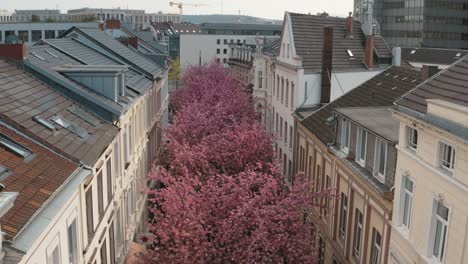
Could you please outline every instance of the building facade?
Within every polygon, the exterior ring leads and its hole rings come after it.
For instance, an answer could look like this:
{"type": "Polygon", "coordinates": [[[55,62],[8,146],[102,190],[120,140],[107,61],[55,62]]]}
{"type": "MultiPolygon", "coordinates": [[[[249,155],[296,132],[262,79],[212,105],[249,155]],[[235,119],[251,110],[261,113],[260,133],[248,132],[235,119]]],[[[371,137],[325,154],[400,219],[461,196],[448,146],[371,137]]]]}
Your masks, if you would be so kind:
{"type": "Polygon", "coordinates": [[[269,120],[273,121],[274,133],[277,137],[275,148],[283,167],[283,171],[290,182],[293,174],[294,122],[292,114],[299,108],[315,109],[340,97],[359,85],[378,74],[391,64],[392,53],[382,38],[371,34],[365,35],[360,23],[351,17],[345,18],[288,13],[285,16],[278,55],[275,62],[275,74],[274,81],[275,85],[272,95],[272,111],[269,120]]]}
{"type": "Polygon", "coordinates": [[[422,47],[441,48],[464,49],[468,48],[468,2],[462,1],[416,0],[391,1],[379,0],[372,1],[360,0],[354,0],[355,16],[362,18],[367,13],[371,12],[378,23],[381,33],[392,46],[409,47],[422,47]]]}
{"type": "Polygon", "coordinates": [[[319,250],[319,263],[361,263],[384,264],[388,262],[393,204],[393,192],[397,155],[396,144],[398,140],[398,122],[392,119],[389,109],[395,99],[417,86],[421,81],[419,71],[394,66],[371,79],[334,101],[311,113],[306,109],[295,112],[295,166],[298,172],[304,172],[308,178],[312,189],[316,191],[331,190],[338,196],[330,201],[324,200],[325,209],[318,210],[312,216],[315,223],[315,237],[319,250]]]}
{"type": "Polygon", "coordinates": [[[466,159],[468,127],[466,120],[468,105],[464,97],[468,83],[466,76],[468,59],[465,55],[454,65],[444,70],[397,101],[393,115],[400,124],[400,130],[395,188],[394,216],[391,241],[390,263],[464,263],[468,261],[468,221],[467,204],[468,188],[467,172],[468,164],[466,159]]]}
{"type": "Polygon", "coordinates": [[[0,9],[0,23],[11,22],[13,21],[13,13],[5,9],[0,9]]]}

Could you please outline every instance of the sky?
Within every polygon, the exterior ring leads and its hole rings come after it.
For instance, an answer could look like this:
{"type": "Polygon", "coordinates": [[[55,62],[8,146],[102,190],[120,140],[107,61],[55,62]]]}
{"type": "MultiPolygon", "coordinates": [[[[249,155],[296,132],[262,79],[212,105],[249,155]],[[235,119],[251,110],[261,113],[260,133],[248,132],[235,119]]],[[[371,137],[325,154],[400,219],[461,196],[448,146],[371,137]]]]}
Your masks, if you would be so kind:
{"type": "MultiPolygon", "coordinates": [[[[203,4],[205,5],[196,7],[190,6],[184,7],[184,14],[188,15],[207,14],[240,14],[272,19],[283,19],[284,13],[286,11],[302,13],[316,13],[325,11],[332,15],[341,16],[345,16],[352,10],[353,0],[184,0],[183,2],[189,4],[203,4]]],[[[179,13],[178,8],[169,6],[170,0],[0,0],[0,9],[6,9],[10,11],[17,9],[56,9],[57,7],[64,12],[69,9],[86,7],[107,8],[115,8],[119,7],[133,9],[144,9],[148,13],[160,11],[172,13],[179,13]]]]}

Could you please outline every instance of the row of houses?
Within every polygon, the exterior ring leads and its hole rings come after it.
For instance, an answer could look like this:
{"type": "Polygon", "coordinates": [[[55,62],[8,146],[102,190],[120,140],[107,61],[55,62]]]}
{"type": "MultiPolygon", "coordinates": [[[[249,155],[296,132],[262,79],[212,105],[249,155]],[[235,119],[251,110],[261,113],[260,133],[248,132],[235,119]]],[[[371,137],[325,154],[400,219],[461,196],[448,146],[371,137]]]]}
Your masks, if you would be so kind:
{"type": "Polygon", "coordinates": [[[296,172],[305,172],[314,191],[333,189],[338,198],[331,201],[323,201],[325,209],[318,210],[311,216],[316,224],[311,230],[319,250],[319,263],[466,263],[468,256],[468,230],[466,160],[465,156],[467,128],[468,59],[466,51],[416,48],[389,48],[385,41],[365,19],[358,21],[351,16],[344,18],[285,13],[281,38],[275,43],[268,45],[241,46],[237,49],[248,51],[246,56],[237,56],[230,59],[233,73],[252,93],[253,101],[262,115],[261,121],[276,138],[275,148],[287,182],[293,185],[296,172]]]}
{"type": "Polygon", "coordinates": [[[124,263],[129,251],[138,246],[133,241],[146,232],[146,226],[148,217],[146,191],[149,184],[146,177],[156,160],[162,141],[162,128],[167,125],[167,107],[168,93],[166,57],[144,40],[119,27],[119,23],[109,21],[96,29],[73,27],[63,33],[61,38],[42,40],[28,48],[23,44],[0,44],[0,184],[0,217],[2,240],[1,263],[124,263]]]}

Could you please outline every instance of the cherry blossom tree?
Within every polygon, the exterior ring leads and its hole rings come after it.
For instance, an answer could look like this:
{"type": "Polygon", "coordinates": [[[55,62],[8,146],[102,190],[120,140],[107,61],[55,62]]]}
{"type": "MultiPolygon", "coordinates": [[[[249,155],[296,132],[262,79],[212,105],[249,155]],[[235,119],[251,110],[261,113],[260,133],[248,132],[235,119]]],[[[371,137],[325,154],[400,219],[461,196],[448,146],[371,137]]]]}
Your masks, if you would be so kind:
{"type": "Polygon", "coordinates": [[[187,70],[183,78],[184,88],[171,95],[171,106],[175,113],[173,125],[166,130],[167,142],[162,159],[162,167],[154,168],[149,177],[159,183],[157,188],[148,191],[151,217],[148,227],[152,235],[148,237],[151,247],[151,261],[158,263],[314,263],[317,259],[311,224],[312,214],[319,208],[324,208],[324,199],[334,199],[334,194],[330,190],[312,192],[311,184],[304,175],[299,174],[293,186],[285,186],[280,166],[275,159],[272,137],[256,122],[257,116],[248,96],[229,75],[225,69],[216,63],[204,66],[192,67],[187,70]]]}

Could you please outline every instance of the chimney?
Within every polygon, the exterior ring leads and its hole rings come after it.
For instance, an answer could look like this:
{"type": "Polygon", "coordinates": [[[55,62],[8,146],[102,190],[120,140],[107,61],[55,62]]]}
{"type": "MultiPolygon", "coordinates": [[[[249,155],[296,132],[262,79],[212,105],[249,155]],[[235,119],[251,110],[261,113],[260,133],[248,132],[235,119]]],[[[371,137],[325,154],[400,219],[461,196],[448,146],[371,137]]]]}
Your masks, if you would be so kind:
{"type": "Polygon", "coordinates": [[[370,35],[368,36],[366,36],[365,51],[365,63],[369,69],[374,67],[374,36],[370,35]]]}
{"type": "Polygon", "coordinates": [[[353,21],[352,12],[349,12],[349,15],[346,20],[346,30],[349,35],[352,35],[353,33],[353,26],[354,22],[353,21]]]}
{"type": "Polygon", "coordinates": [[[100,21],[99,24],[99,29],[102,31],[106,30],[105,29],[105,24],[104,23],[100,21]]]}
{"type": "Polygon", "coordinates": [[[333,55],[333,28],[329,26],[325,26],[323,32],[323,41],[322,60],[321,83],[321,96],[320,103],[325,104],[330,102],[331,86],[332,59],[333,55]]]}
{"type": "Polygon", "coordinates": [[[401,66],[401,48],[399,47],[394,47],[392,51],[393,58],[392,65],[395,66],[401,66]]]}
{"type": "Polygon", "coordinates": [[[19,43],[17,44],[0,44],[0,57],[3,57],[19,61],[23,61],[26,56],[26,44],[24,43],[19,43]]]}
{"type": "Polygon", "coordinates": [[[128,37],[128,45],[134,47],[132,48],[138,49],[138,38],[136,37],[128,37]]]}
{"type": "Polygon", "coordinates": [[[105,24],[105,28],[108,29],[120,29],[121,25],[120,20],[106,20],[105,24]]]}
{"type": "Polygon", "coordinates": [[[439,72],[438,66],[435,66],[423,65],[421,69],[421,78],[423,81],[428,79],[434,75],[439,72]]]}

